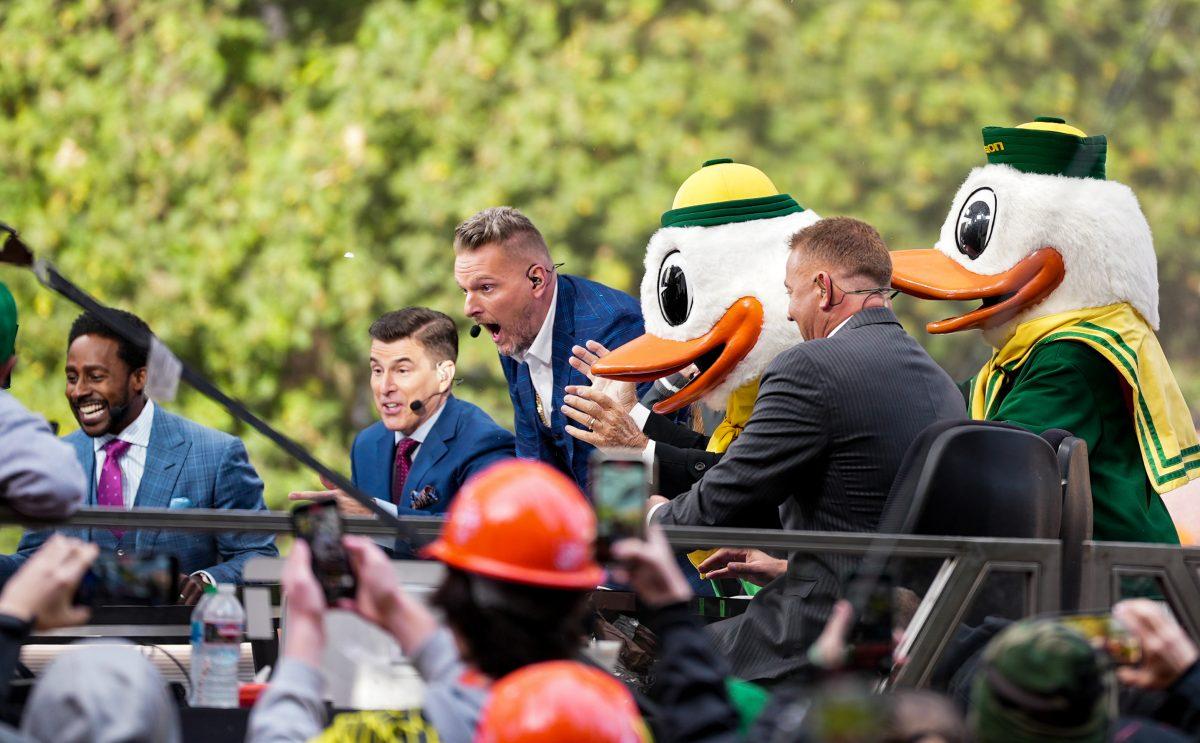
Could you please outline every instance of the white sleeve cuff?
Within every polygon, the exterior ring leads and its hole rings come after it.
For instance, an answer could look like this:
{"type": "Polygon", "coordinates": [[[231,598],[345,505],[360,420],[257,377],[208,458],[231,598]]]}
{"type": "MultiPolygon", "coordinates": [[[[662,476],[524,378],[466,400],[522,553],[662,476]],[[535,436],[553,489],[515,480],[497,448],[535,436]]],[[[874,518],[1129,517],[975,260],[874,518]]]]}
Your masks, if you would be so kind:
{"type": "Polygon", "coordinates": [[[644,430],[647,421],[651,411],[639,402],[634,405],[629,414],[640,430],[644,430]]]}
{"type": "Polygon", "coordinates": [[[199,576],[203,580],[209,584],[215,586],[217,585],[217,581],[205,570],[199,570],[192,573],[190,577],[199,576]]]}
{"type": "Polygon", "coordinates": [[[655,505],[648,511],[646,519],[647,525],[651,525],[654,521],[654,516],[657,511],[663,506],[667,505],[667,503],[659,503],[655,505]]]}
{"type": "Polygon", "coordinates": [[[396,504],[377,498],[375,500],[377,504],[393,516],[398,516],[398,508],[396,504]]]}
{"type": "Polygon", "coordinates": [[[655,463],[655,452],[656,442],[653,440],[648,440],[648,442],[642,451],[641,455],[645,468],[647,481],[653,484],[656,470],[655,463]]]}

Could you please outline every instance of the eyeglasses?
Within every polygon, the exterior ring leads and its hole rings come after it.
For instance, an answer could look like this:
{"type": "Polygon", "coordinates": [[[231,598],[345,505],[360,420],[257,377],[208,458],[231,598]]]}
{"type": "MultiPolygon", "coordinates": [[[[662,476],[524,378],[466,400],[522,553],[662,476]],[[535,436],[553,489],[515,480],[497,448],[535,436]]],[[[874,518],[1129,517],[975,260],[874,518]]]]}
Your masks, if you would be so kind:
{"type": "MultiPolygon", "coordinates": [[[[889,286],[852,290],[841,290],[843,295],[842,299],[829,305],[832,307],[840,305],[845,299],[845,295],[877,295],[882,296],[886,295],[886,299],[890,301],[901,293],[889,286]]],[[[828,277],[831,295],[831,299],[837,293],[837,288],[833,281],[832,276],[828,277]]],[[[819,278],[814,278],[813,283],[820,286],[819,278]]]]}

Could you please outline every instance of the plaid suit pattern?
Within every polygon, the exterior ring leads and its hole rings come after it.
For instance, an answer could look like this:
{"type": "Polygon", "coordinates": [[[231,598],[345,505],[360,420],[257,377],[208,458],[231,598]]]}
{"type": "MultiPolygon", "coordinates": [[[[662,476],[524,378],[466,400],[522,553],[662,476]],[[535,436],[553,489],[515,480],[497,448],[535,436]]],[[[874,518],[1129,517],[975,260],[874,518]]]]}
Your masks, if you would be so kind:
{"type": "MultiPolygon", "coordinates": [[[[199,508],[266,510],[263,500],[263,484],[250,462],[242,440],[176,416],[156,406],[144,473],[133,505],[145,508],[199,508]]],[[[102,550],[175,555],[185,575],[203,569],[219,582],[242,583],[242,565],[253,556],[278,556],[273,534],[229,533],[195,533],[152,530],[126,531],[118,538],[110,529],[62,529],[62,533],[99,544],[102,550]]],[[[63,439],[73,448],[88,480],[87,505],[96,505],[95,458],[92,440],[80,430],[63,439]]],[[[45,541],[51,531],[25,532],[15,555],[8,556],[0,570],[6,578],[45,541]]]]}
{"type": "MultiPolygon", "coordinates": [[[[577,276],[562,274],[558,276],[558,294],[552,345],[553,399],[549,401],[551,424],[549,431],[538,421],[534,391],[528,366],[505,356],[500,357],[513,405],[517,457],[545,461],[572,477],[582,488],[586,487],[588,458],[593,447],[570,436],[564,431],[569,419],[561,412],[565,386],[590,384],[585,376],[570,366],[571,348],[595,339],[611,350],[643,334],[644,328],[639,302],[629,294],[577,276]]],[[[639,395],[648,390],[649,384],[639,386],[639,395]]]]}

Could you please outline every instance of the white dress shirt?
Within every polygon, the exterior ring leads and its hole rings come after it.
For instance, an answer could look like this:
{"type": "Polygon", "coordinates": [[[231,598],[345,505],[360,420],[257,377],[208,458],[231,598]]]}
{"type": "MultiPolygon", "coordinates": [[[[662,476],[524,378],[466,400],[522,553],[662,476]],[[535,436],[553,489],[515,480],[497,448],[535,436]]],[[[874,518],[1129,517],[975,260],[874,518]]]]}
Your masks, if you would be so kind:
{"type": "MultiPolygon", "coordinates": [[[[654,470],[655,440],[649,440],[642,452],[642,459],[646,464],[647,477],[651,477],[654,470]]],[[[643,430],[648,419],[651,411],[640,403],[636,403],[630,414],[637,425],[643,430]]],[[[851,315],[838,324],[826,337],[831,337],[844,327],[848,321],[855,316],[851,315]]],[[[647,523],[652,523],[654,514],[664,503],[659,503],[649,510],[646,517],[647,523]]]]}
{"type": "MultiPolygon", "coordinates": [[[[411,438],[419,443],[411,453],[412,462],[414,467],[422,447],[421,443],[425,440],[445,409],[445,400],[442,405],[408,437],[400,431],[394,432],[394,439],[396,444],[407,438],[411,438]]],[[[398,515],[398,507],[390,501],[376,498],[377,503],[383,508],[393,515],[398,515]]],[[[391,547],[395,540],[384,540],[379,543],[391,547]]]]}
{"type": "Polygon", "coordinates": [[[557,302],[558,284],[556,283],[554,295],[540,330],[531,345],[517,360],[528,365],[533,386],[537,396],[541,399],[545,417],[542,422],[548,423],[552,416],[553,392],[554,387],[552,357],[553,349],[553,332],[557,302]]]}
{"type": "Polygon", "coordinates": [[[145,469],[155,407],[153,401],[147,400],[144,408],[137,418],[117,435],[107,434],[93,439],[95,456],[94,480],[98,490],[100,477],[107,455],[103,448],[109,442],[115,439],[127,442],[131,445],[117,462],[122,476],[122,492],[124,508],[129,511],[133,507],[145,469]]]}

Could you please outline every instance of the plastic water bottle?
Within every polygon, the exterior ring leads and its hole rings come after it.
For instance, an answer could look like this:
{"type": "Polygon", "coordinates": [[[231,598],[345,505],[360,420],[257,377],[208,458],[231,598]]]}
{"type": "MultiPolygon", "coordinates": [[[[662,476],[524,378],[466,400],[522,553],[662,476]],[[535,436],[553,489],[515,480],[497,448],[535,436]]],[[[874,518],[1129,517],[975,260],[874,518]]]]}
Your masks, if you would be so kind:
{"type": "Polygon", "coordinates": [[[192,694],[191,705],[195,707],[236,708],[238,704],[238,665],[245,626],[245,612],[235,595],[235,585],[220,583],[215,594],[202,601],[193,613],[193,649],[191,671],[192,694]],[[199,615],[199,638],[195,637],[197,615],[199,615]]]}
{"type": "Polygon", "coordinates": [[[202,613],[204,608],[212,597],[217,593],[217,586],[209,583],[204,583],[202,595],[196,605],[194,606],[190,621],[190,641],[194,653],[202,642],[203,635],[202,630],[202,613]]]}

